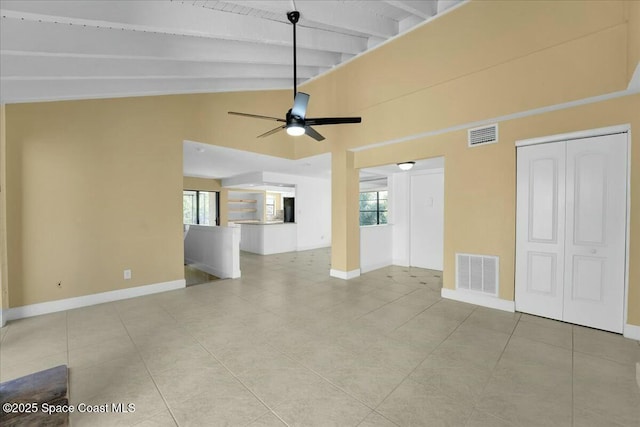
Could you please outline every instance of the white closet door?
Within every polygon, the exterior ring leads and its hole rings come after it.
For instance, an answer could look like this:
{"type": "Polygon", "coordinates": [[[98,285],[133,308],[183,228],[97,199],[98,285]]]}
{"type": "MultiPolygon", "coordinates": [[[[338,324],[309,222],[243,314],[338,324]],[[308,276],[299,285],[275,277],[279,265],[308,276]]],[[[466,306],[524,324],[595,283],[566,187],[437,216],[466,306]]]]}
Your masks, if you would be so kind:
{"type": "Polygon", "coordinates": [[[443,270],[444,187],[444,171],[412,175],[410,184],[411,206],[410,266],[439,270],[443,270]]]}
{"type": "Polygon", "coordinates": [[[551,318],[561,320],[563,315],[564,230],[565,218],[565,143],[559,143],[536,145],[518,148],[517,153],[517,215],[516,238],[516,310],[551,318]]]}
{"type": "Polygon", "coordinates": [[[567,176],[566,180],[567,196],[566,210],[567,220],[565,255],[564,321],[622,333],[624,324],[623,314],[625,270],[626,230],[627,143],[625,134],[616,134],[567,142],[567,176]]]}

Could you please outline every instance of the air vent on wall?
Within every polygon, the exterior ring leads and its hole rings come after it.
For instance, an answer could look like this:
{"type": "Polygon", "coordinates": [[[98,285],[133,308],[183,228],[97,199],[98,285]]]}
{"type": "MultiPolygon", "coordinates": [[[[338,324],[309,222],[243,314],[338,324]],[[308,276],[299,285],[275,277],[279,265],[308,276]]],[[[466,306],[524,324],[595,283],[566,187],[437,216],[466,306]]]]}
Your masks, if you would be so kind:
{"type": "Polygon", "coordinates": [[[487,126],[481,127],[468,130],[468,146],[471,147],[498,142],[498,124],[494,124],[487,126]]]}
{"type": "Polygon", "coordinates": [[[491,295],[497,296],[498,292],[498,283],[499,261],[498,257],[494,256],[463,254],[458,253],[456,256],[456,288],[461,289],[475,291],[491,295]]]}

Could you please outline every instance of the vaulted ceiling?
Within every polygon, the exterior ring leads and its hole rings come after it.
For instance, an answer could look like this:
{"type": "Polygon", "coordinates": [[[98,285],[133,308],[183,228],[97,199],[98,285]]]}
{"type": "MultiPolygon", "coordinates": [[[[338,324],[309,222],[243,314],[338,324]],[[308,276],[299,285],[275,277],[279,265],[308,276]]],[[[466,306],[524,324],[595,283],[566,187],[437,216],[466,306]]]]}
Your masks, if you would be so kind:
{"type": "Polygon", "coordinates": [[[0,103],[71,99],[291,88],[293,81],[292,58],[292,28],[285,13],[296,8],[301,14],[298,30],[298,84],[311,79],[441,13],[462,0],[382,1],[350,0],[302,0],[214,1],[210,0],[76,1],[48,1],[2,0],[0,4],[0,103]]]}

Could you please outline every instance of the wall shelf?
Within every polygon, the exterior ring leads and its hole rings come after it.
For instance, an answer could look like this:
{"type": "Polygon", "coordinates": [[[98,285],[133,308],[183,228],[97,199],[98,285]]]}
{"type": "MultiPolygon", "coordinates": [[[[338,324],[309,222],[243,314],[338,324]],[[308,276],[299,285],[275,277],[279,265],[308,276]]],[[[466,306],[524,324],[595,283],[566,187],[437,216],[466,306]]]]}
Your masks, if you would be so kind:
{"type": "Polygon", "coordinates": [[[227,203],[228,211],[228,218],[229,222],[244,223],[259,222],[264,221],[264,215],[265,193],[261,191],[256,191],[239,190],[235,191],[230,191],[228,197],[227,203]]]}

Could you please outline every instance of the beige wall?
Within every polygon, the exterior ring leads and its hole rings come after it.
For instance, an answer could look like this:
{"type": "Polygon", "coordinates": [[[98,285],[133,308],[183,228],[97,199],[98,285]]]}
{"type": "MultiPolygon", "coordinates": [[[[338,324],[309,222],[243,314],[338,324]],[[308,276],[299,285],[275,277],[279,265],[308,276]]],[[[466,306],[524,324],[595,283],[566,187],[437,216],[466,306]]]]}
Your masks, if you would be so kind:
{"type": "MultiPolygon", "coordinates": [[[[11,105],[7,107],[8,223],[10,306],[15,306],[182,278],[181,191],[184,185],[182,174],[182,141],[186,139],[290,158],[332,151],[332,268],[348,272],[359,267],[359,232],[357,216],[357,168],[442,155],[446,156],[445,237],[445,286],[453,287],[453,254],[459,251],[498,254],[501,258],[501,298],[512,300],[515,216],[515,139],[628,123],[638,129],[638,95],[499,123],[501,143],[469,151],[465,144],[465,129],[355,153],[347,150],[377,143],[626,89],[632,66],[638,60],[639,7],[623,1],[492,2],[479,0],[465,5],[420,28],[346,64],[300,88],[312,94],[309,115],[362,115],[363,125],[322,126],[326,142],[309,144],[309,138],[292,138],[283,133],[258,141],[255,136],[270,129],[270,122],[229,116],[227,110],[281,116],[291,105],[291,91],[271,91],[11,105]],[[122,281],[122,269],[133,268],[133,281],[122,281]]],[[[632,168],[631,257],[640,257],[640,169],[632,168]]],[[[631,266],[629,322],[640,326],[640,268],[631,266]]],[[[221,224],[226,224],[226,189],[221,189],[221,224]]],[[[634,142],[633,164],[640,164],[640,151],[634,142]]]]}
{"type": "Polygon", "coordinates": [[[276,127],[277,123],[266,120],[261,120],[229,115],[228,111],[242,112],[275,117],[284,117],[287,111],[292,106],[292,91],[264,91],[225,93],[195,95],[190,97],[193,103],[193,125],[189,130],[188,135],[185,139],[287,158],[295,158],[294,138],[289,136],[284,131],[267,138],[257,139],[256,136],[276,127]]]}
{"type": "Polygon", "coordinates": [[[187,97],[140,98],[8,105],[6,109],[7,130],[8,218],[9,305],[13,307],[141,285],[183,279],[182,214],[182,141],[189,126],[187,97]],[[123,269],[132,269],[133,279],[124,281],[123,269]]]}
{"type": "Polygon", "coordinates": [[[220,191],[221,187],[220,180],[214,179],[191,177],[183,176],[183,189],[186,190],[211,191],[220,191]]]}
{"type": "MultiPolygon", "coordinates": [[[[269,141],[256,140],[255,136],[267,130],[271,123],[229,116],[228,110],[273,114],[286,111],[291,94],[284,91],[255,92],[169,96],[7,105],[6,109],[8,174],[7,253],[9,294],[8,305],[12,307],[179,279],[183,279],[182,208],[181,192],[185,183],[203,182],[182,177],[182,142],[192,140],[285,157],[293,157],[293,141],[282,135],[269,141]],[[132,268],[132,280],[123,281],[123,269],[132,268]]],[[[222,188],[220,202],[221,225],[227,225],[227,192],[222,188]]],[[[213,189],[219,186],[213,181],[205,185],[213,189]]]]}
{"type": "MultiPolygon", "coordinates": [[[[357,204],[356,196],[345,197],[344,193],[350,184],[349,176],[354,169],[438,156],[445,156],[445,237],[444,286],[454,288],[454,253],[461,252],[500,255],[501,299],[514,300],[515,216],[515,140],[628,123],[637,129],[640,109],[637,95],[500,123],[500,143],[476,149],[466,148],[466,129],[473,122],[624,90],[628,84],[629,34],[637,32],[637,22],[626,19],[626,2],[472,2],[404,37],[400,38],[305,86],[312,95],[325,86],[337,89],[338,105],[342,106],[342,113],[363,115],[363,126],[343,128],[332,143],[334,204],[353,206],[357,204]],[[430,132],[433,136],[356,152],[353,167],[334,164],[341,151],[430,132]],[[451,132],[445,129],[462,125],[463,129],[451,132]]],[[[340,251],[332,259],[332,268],[353,270],[354,264],[343,261],[357,258],[359,247],[345,218],[347,209],[334,206],[332,244],[340,251]]],[[[633,168],[632,179],[631,259],[640,256],[640,232],[637,225],[640,170],[633,168]]],[[[631,266],[628,323],[640,325],[640,268],[631,266]]],[[[634,164],[640,164],[637,151],[632,149],[634,164]]]]}
{"type": "MultiPolygon", "coordinates": [[[[627,26],[624,1],[564,1],[548,2],[526,1],[472,1],[432,22],[361,57],[301,87],[311,94],[313,108],[325,113],[363,115],[363,124],[359,126],[345,126],[341,144],[347,149],[473,121],[584,98],[625,89],[628,83],[627,70],[627,26]],[[327,90],[336,96],[332,98],[321,96],[327,90]]],[[[302,152],[301,146],[312,146],[305,151],[321,148],[299,139],[295,150],[302,152]]]]}
{"type": "MultiPolygon", "coordinates": [[[[496,255],[500,257],[500,298],[514,300],[515,226],[515,153],[515,141],[529,138],[630,123],[633,129],[640,129],[640,94],[612,100],[499,123],[500,143],[480,147],[468,148],[466,130],[457,131],[355,153],[355,167],[360,168],[392,163],[409,158],[418,159],[445,156],[445,194],[444,287],[455,288],[455,252],[496,255]]],[[[631,237],[630,260],[640,259],[640,168],[631,166],[631,237]]],[[[640,325],[640,265],[632,262],[630,266],[629,293],[629,323],[640,325]]],[[[632,165],[640,165],[640,150],[637,135],[631,142],[632,165]]]]}

